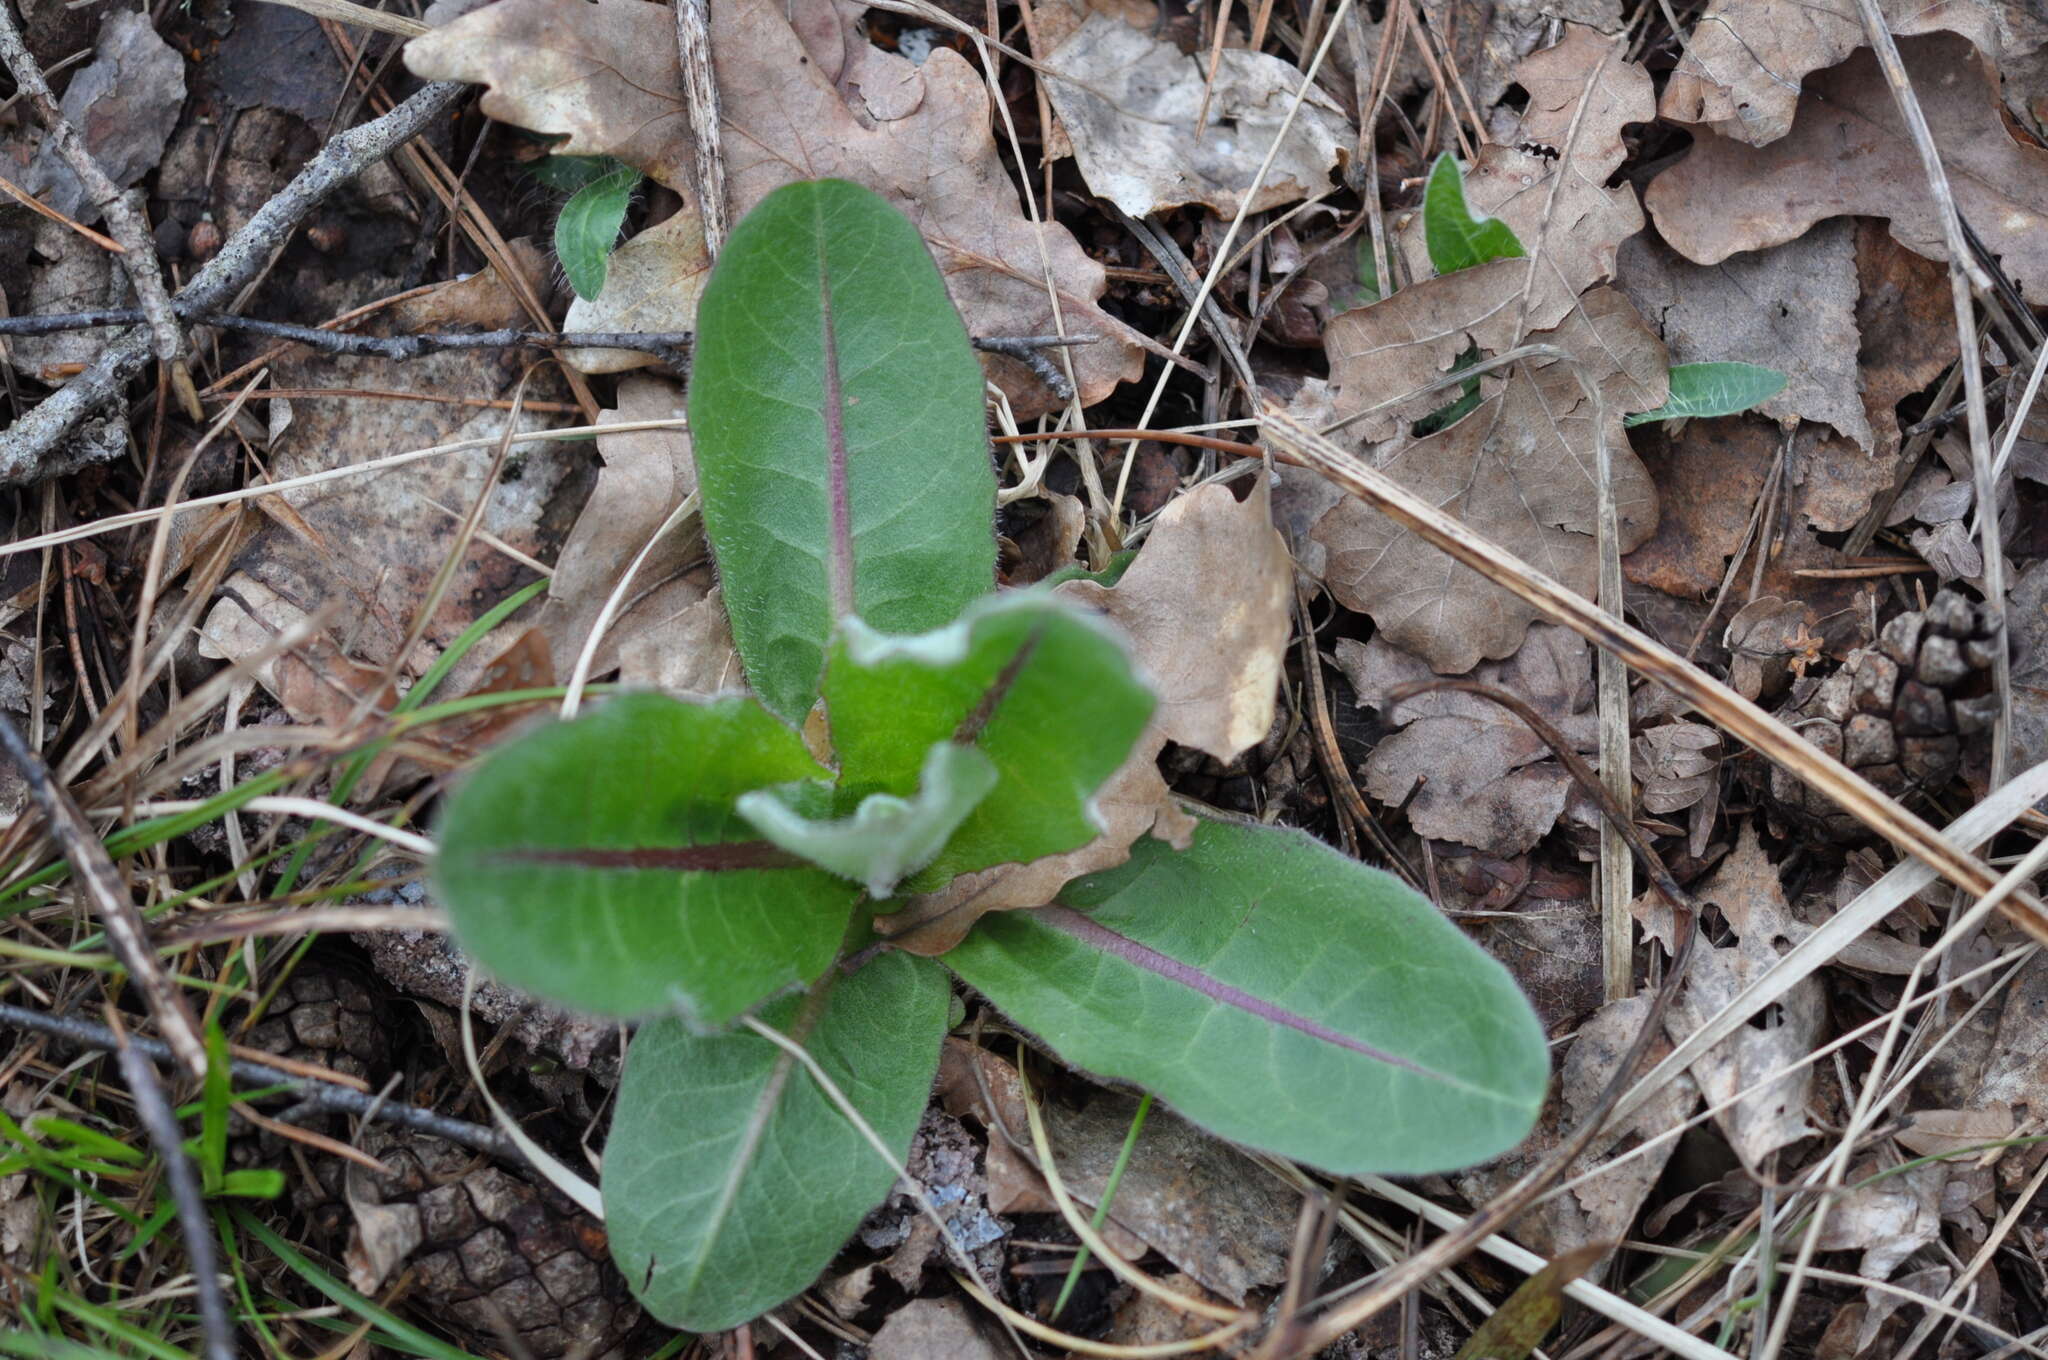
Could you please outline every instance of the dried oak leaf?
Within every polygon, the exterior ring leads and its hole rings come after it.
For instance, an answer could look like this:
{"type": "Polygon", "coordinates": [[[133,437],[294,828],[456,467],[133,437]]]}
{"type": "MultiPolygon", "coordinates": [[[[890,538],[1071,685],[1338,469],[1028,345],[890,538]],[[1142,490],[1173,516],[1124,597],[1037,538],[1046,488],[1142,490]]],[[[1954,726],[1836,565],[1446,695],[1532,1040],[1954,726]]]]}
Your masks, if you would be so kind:
{"type": "MultiPolygon", "coordinates": [[[[1529,337],[1577,356],[1576,368],[1600,395],[1606,412],[1601,424],[1572,364],[1539,358],[1516,366],[1503,389],[1448,429],[1398,448],[1380,461],[1388,476],[1568,586],[1590,596],[1596,585],[1597,440],[1604,436],[1610,449],[1622,552],[1647,539],[1657,519],[1657,492],[1629,444],[1621,419],[1625,412],[1653,409],[1665,399],[1668,377],[1664,347],[1620,293],[1598,288],[1556,330],[1529,337]]],[[[1355,499],[1344,499],[1317,520],[1310,536],[1326,550],[1326,583],[1344,606],[1371,615],[1390,642],[1425,658],[1439,673],[1462,673],[1483,659],[1511,655],[1537,613],[1532,608],[1355,499]]]]}
{"type": "MultiPolygon", "coordinates": [[[[1794,239],[1825,218],[1850,214],[1888,219],[1894,238],[1929,259],[1947,260],[1940,221],[1916,151],[1874,57],[1866,48],[1807,81],[1808,98],[1792,131],[1762,148],[1703,132],[1686,158],[1651,182],[1644,199],[1664,239],[1687,258],[1704,265],[1794,239]]],[[[1937,35],[1901,40],[1899,47],[1936,144],[1942,148],[1955,201],[2009,274],[2030,297],[2048,296],[2048,151],[2016,141],[2005,125],[1997,92],[1988,84],[1976,52],[1964,38],[1937,35]]]]}
{"type": "Polygon", "coordinates": [[[1293,564],[1272,521],[1268,493],[1262,485],[1240,503],[1226,486],[1210,485],[1185,495],[1162,512],[1142,550],[1114,588],[1077,580],[1055,588],[1060,595],[1100,610],[1123,629],[1138,667],[1159,696],[1158,708],[1131,755],[1092,800],[1102,835],[1074,851],[966,875],[875,923],[902,948],[935,955],[957,944],[976,919],[988,911],[1041,907],[1070,879],[1124,863],[1137,837],[1147,834],[1185,847],[1194,821],[1171,799],[1156,760],[1168,740],[1231,760],[1270,731],[1290,627],[1293,564]]]}
{"type": "MultiPolygon", "coordinates": [[[[1857,0],[1713,0],[1694,26],[1659,105],[1660,116],[1677,122],[1699,124],[1720,136],[1760,147],[1779,139],[1792,129],[1803,78],[1814,71],[1836,65],[1867,42],[1857,0]]],[[[2034,8],[2005,0],[1953,0],[1929,5],[1916,0],[1879,0],[1892,33],[1902,38],[1944,31],[1963,35],[1993,62],[2034,52],[2048,37],[2048,25],[2034,8]]],[[[1956,148],[1953,143],[1937,138],[1947,155],[1956,148]]],[[[1926,88],[1916,79],[1915,87],[1925,98],[1926,88]]]]}
{"type": "MultiPolygon", "coordinates": [[[[1655,114],[1651,79],[1644,67],[1623,59],[1624,37],[1609,38],[1580,25],[1566,25],[1563,40],[1516,65],[1513,78],[1530,96],[1520,124],[1504,143],[1485,144],[1466,174],[1466,195],[1471,212],[1498,217],[1511,227],[1535,263],[1525,325],[1535,330],[1556,326],[1582,291],[1615,275],[1618,243],[1642,229],[1644,214],[1631,186],[1604,187],[1627,154],[1620,134],[1625,124],[1649,122],[1655,114]]],[[[1396,237],[1417,278],[1430,272],[1420,212],[1403,219],[1396,237]]]]}
{"type": "Polygon", "coordinates": [[[1774,430],[1753,418],[1727,417],[1659,427],[1644,440],[1642,457],[1657,490],[1661,510],[1655,534],[1622,559],[1627,580],[1680,598],[1704,599],[1717,589],[1726,571],[1728,559],[1741,544],[1781,440],[1774,430]]]}
{"type": "MultiPolygon", "coordinates": [[[[1405,806],[1411,826],[1426,837],[1457,842],[1498,857],[1524,853],[1549,831],[1565,808],[1572,781],[1540,738],[1509,711],[1477,695],[1429,692],[1392,707],[1385,720],[1401,729],[1377,744],[1366,764],[1367,792],[1386,806],[1405,806]]],[[[1559,727],[1578,751],[1594,751],[1598,739],[1590,709],[1594,695],[1589,644],[1567,629],[1539,623],[1509,660],[1480,663],[1471,678],[1516,693],[1559,727]]],[[[1364,644],[1346,638],[1337,642],[1337,660],[1362,707],[1387,708],[1385,697],[1394,687],[1432,678],[1427,663],[1376,636],[1364,644]]]]}
{"type": "Polygon", "coordinates": [[[1207,63],[1112,17],[1096,13],[1048,56],[1044,88],[1066,129],[1076,159],[1089,188],[1135,218],[1198,202],[1225,216],[1289,204],[1329,188],[1331,171],[1357,136],[1335,100],[1312,86],[1273,152],[1302,83],[1302,72],[1276,56],[1234,49],[1223,50],[1212,82],[1207,79],[1207,63]],[[1194,121],[1206,106],[1209,122],[1199,130],[1194,121]],[[1263,181],[1258,174],[1271,154],[1263,181]]]}
{"type": "MultiPolygon", "coordinates": [[[[972,334],[1039,334],[1057,331],[1048,271],[1066,329],[1102,337],[1072,352],[1081,404],[1092,404],[1143,370],[1136,334],[1098,307],[1107,276],[1062,226],[1028,221],[998,156],[991,130],[989,96],[980,74],[951,49],[936,49],[921,69],[922,95],[905,116],[878,122],[865,95],[857,109],[805,47],[788,15],[831,9],[823,0],[736,0],[714,7],[710,22],[723,115],[722,141],[731,209],[738,216],[785,182],[839,175],[880,192],[919,224],[972,334]]],[[[687,195],[694,153],[680,96],[671,14],[635,0],[501,0],[407,44],[406,61],[417,76],[487,83],[486,114],[540,132],[565,136],[562,154],[612,155],[687,195]]],[[[1058,404],[1035,376],[1011,358],[986,356],[991,377],[1005,389],[1020,419],[1058,404]]],[[[690,329],[694,318],[692,290],[680,287],[663,329],[690,329]]],[[[882,104],[892,113],[912,101],[905,96],[882,104]]]]}
{"type": "Polygon", "coordinates": [[[1674,365],[1732,359],[1774,367],[1787,375],[1786,388],[1755,409],[1780,421],[1802,419],[1828,424],[1869,453],[1875,441],[1859,387],[1855,229],[1849,222],[1827,223],[1792,241],[1767,250],[1737,254],[1709,267],[1692,263],[1646,232],[1620,246],[1617,286],[1662,333],[1674,365]]]}
{"type": "Polygon", "coordinates": [[[1455,390],[1420,391],[1429,383],[1451,371],[1458,358],[1472,348],[1496,354],[1514,346],[1528,264],[1524,259],[1502,259],[1411,284],[1372,304],[1341,313],[1330,322],[1323,339],[1330,366],[1329,399],[1333,415],[1350,417],[1403,394],[1416,394],[1350,424],[1353,437],[1377,442],[1398,436],[1416,421],[1457,397],[1455,390]]]}

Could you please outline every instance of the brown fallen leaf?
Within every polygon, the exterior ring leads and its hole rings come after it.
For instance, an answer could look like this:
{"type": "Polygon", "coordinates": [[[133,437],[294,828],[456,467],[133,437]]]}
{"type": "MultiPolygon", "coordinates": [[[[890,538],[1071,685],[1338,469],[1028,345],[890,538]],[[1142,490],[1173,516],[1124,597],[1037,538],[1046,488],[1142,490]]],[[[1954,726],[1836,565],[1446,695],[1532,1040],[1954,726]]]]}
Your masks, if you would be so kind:
{"type": "MultiPolygon", "coordinates": [[[[1605,187],[1627,153],[1620,134],[1625,124],[1649,122],[1655,114],[1651,79],[1645,67],[1624,60],[1625,37],[1607,37],[1591,28],[1567,23],[1562,40],[1517,64],[1512,77],[1530,96],[1519,124],[1498,141],[1486,144],[1466,172],[1466,194],[1471,212],[1502,218],[1535,261],[1525,326],[1536,331],[1557,326],[1581,292],[1616,275],[1616,247],[1644,226],[1643,210],[1628,184],[1605,187]]],[[[1431,273],[1420,211],[1403,219],[1395,236],[1417,278],[1431,273]]]]}
{"type": "MultiPolygon", "coordinates": [[[[1794,239],[1825,218],[1850,214],[1888,219],[1892,236],[1915,252],[1935,260],[1947,260],[1940,222],[1915,149],[1873,55],[1866,48],[1807,81],[1808,96],[1790,133],[1762,147],[1703,132],[1687,157],[1652,181],[1644,199],[1664,239],[1694,263],[1708,264],[1794,239]]],[[[1899,47],[1935,142],[1943,152],[1955,201],[2015,282],[2031,297],[2048,293],[2048,151],[2016,141],[2005,125],[1997,92],[1988,84],[1975,49],[1964,38],[1937,35],[1901,40],[1899,47]]]]}
{"type": "Polygon", "coordinates": [[[1276,56],[1225,48],[1212,81],[1207,78],[1207,63],[1116,18],[1094,13],[1046,58],[1044,88],[1066,129],[1075,157],[1090,190],[1138,219],[1188,203],[1201,203],[1224,217],[1281,206],[1329,189],[1332,171],[1357,135],[1334,98],[1311,86],[1255,194],[1250,192],[1303,82],[1302,72],[1276,56]],[[1210,122],[1198,131],[1194,120],[1205,106],[1210,122]]]}
{"type": "Polygon", "coordinates": [[[1406,393],[1417,394],[1346,427],[1352,438],[1377,442],[1404,435],[1413,423],[1456,398],[1455,388],[1422,393],[1421,388],[1452,370],[1458,359],[1473,348],[1496,354],[1513,346],[1520,317],[1520,295],[1527,272],[1526,260],[1503,259],[1411,284],[1370,305],[1343,312],[1332,319],[1322,338],[1330,366],[1329,397],[1332,417],[1350,417],[1406,393]]]}
{"type": "MultiPolygon", "coordinates": [[[[1610,289],[1597,289],[1556,330],[1529,337],[1577,356],[1579,369],[1604,400],[1604,419],[1596,425],[1594,408],[1571,365],[1541,358],[1516,366],[1503,389],[1449,428],[1380,457],[1384,472],[1485,536],[1584,594],[1596,585],[1596,440],[1603,435],[1611,452],[1622,552],[1647,539],[1657,519],[1657,492],[1629,444],[1621,416],[1660,405],[1669,387],[1664,348],[1624,297],[1610,289]]],[[[1424,658],[1440,673],[1466,672],[1482,659],[1509,656],[1519,645],[1536,611],[1353,498],[1345,498],[1317,521],[1310,536],[1327,550],[1325,581],[1342,605],[1371,615],[1391,642],[1424,658]]]]}
{"type": "Polygon", "coordinates": [[[872,1338],[867,1353],[875,1360],[1002,1360],[1007,1352],[988,1337],[964,1302],[956,1298],[918,1298],[895,1309],[872,1338]]]}
{"type": "Polygon", "coordinates": [[[1060,595],[1103,611],[1123,629],[1138,667],[1159,694],[1159,706],[1128,760],[1092,800],[1102,836],[1074,851],[970,874],[875,921],[878,928],[912,952],[938,954],[954,946],[982,913],[1046,905],[1070,879],[1124,863],[1136,838],[1148,834],[1185,848],[1195,823],[1169,795],[1156,760],[1168,740],[1228,761],[1268,734],[1274,718],[1277,687],[1289,635],[1293,564],[1271,520],[1270,495],[1262,484],[1240,503],[1226,486],[1210,485],[1188,493],[1163,511],[1138,556],[1114,588],[1078,580],[1055,587],[1060,595]]]}
{"type": "Polygon", "coordinates": [[[1855,229],[1849,222],[1825,224],[1792,241],[1766,250],[1737,254],[1711,266],[1694,265],[1649,233],[1639,234],[1620,246],[1617,286],[1663,335],[1673,365],[1736,359],[1775,368],[1787,375],[1786,388],[1754,409],[1779,421],[1802,419],[1828,424],[1869,453],[1875,441],[1859,387],[1855,229]]]}
{"type": "MultiPolygon", "coordinates": [[[[1659,105],[1660,116],[1677,122],[1701,124],[1719,136],[1762,147],[1785,136],[1793,125],[1803,79],[1813,71],[1836,65],[1867,41],[1857,0],[1713,0],[1697,20],[1659,105]]],[[[1941,31],[1962,34],[1992,63],[2034,52],[2048,39],[2048,25],[2036,9],[2002,0],[1968,0],[1931,6],[1915,0],[1879,0],[1891,32],[1901,38],[1941,31]]]]}
{"type": "MultiPolygon", "coordinates": [[[[699,214],[686,209],[641,232],[618,247],[608,258],[605,280],[596,298],[573,298],[563,324],[565,330],[596,332],[659,332],[691,329],[710,265],[699,214]]],[[[587,374],[612,373],[654,366],[659,359],[643,351],[577,347],[561,351],[566,361],[587,374]]]]}
{"type": "Polygon", "coordinates": [[[1683,422],[1682,427],[1660,426],[1641,441],[1642,458],[1656,487],[1661,512],[1655,534],[1622,559],[1626,579],[1678,597],[1706,598],[1720,586],[1728,558],[1742,542],[1758,496],[1763,490],[1780,441],[1776,432],[1760,421],[1737,417],[1683,422]]]}
{"type": "MultiPolygon", "coordinates": [[[[1566,805],[1572,781],[1542,740],[1509,711],[1477,695],[1448,692],[1423,694],[1393,707],[1384,719],[1401,729],[1379,743],[1366,763],[1367,791],[1384,805],[1405,808],[1411,826],[1421,835],[1468,845],[1494,856],[1520,855],[1549,832],[1566,805]]],[[[1538,624],[1510,659],[1479,664],[1470,678],[1516,693],[1559,727],[1582,753],[1597,748],[1589,644],[1565,628],[1538,624]]],[[[1433,678],[1429,664],[1375,636],[1364,644],[1341,638],[1336,645],[1337,661],[1353,688],[1358,706],[1388,708],[1384,696],[1397,686],[1433,678]]]]}
{"type": "MultiPolygon", "coordinates": [[[[1916,1110],[1911,1113],[1909,1126],[1900,1130],[1896,1137],[1900,1145],[1919,1156],[1951,1155],[2011,1138],[2017,1130],[2017,1122],[2010,1106],[2002,1102],[1992,1102],[1982,1107],[1956,1110],[1916,1110]]],[[[1992,1149],[1981,1154],[1983,1164],[1995,1163],[2003,1154],[2004,1149],[1992,1149]]]]}
{"type": "MultiPolygon", "coordinates": [[[[864,99],[857,110],[803,45],[798,28],[814,34],[840,22],[828,0],[735,0],[712,9],[712,40],[724,120],[722,141],[731,208],[736,218],[779,186],[797,179],[838,175],[866,184],[903,209],[925,234],[972,334],[1021,335],[1057,332],[1048,268],[1066,330],[1102,337],[1072,352],[1081,403],[1092,404],[1143,370],[1136,334],[1098,307],[1107,276],[1062,226],[1033,224],[1021,210],[991,134],[989,95],[980,73],[951,49],[939,48],[919,70],[924,88],[911,113],[877,122],[864,99]]],[[[406,62],[417,76],[487,83],[484,108],[494,118],[565,138],[559,153],[616,156],[688,197],[694,151],[681,105],[671,15],[635,0],[502,0],[406,45],[406,62]]],[[[1060,404],[1022,364],[1003,356],[984,356],[992,379],[1004,388],[1019,420],[1060,404]]],[[[690,329],[694,318],[692,288],[676,287],[663,329],[690,329]]]]}

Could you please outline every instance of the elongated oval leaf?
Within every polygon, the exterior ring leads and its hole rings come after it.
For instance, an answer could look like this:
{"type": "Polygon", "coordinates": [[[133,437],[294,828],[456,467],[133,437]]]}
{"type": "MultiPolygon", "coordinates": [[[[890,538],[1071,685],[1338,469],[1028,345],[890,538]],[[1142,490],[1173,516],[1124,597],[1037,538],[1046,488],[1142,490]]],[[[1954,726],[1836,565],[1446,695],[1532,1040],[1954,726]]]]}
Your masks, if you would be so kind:
{"type": "Polygon", "coordinates": [[[630,167],[618,166],[581,184],[559,213],[555,233],[555,248],[565,273],[578,297],[595,298],[602,290],[608,270],[608,260],[642,175],[630,167]]]}
{"type": "Polygon", "coordinates": [[[487,971],[508,983],[577,1009],[629,1018],[677,1008],[701,1025],[722,1025],[767,995],[814,979],[831,963],[859,894],[857,887],[759,840],[734,808],[737,798],[754,788],[826,777],[795,733],[748,698],[697,705],[641,693],[615,697],[573,722],[545,727],[494,752],[457,792],[446,813],[436,871],[438,889],[462,945],[487,971]]]}
{"type": "Polygon", "coordinates": [[[908,794],[916,788],[922,763],[933,742],[958,742],[985,754],[997,773],[993,790],[969,812],[914,886],[927,891],[962,873],[1074,849],[1100,834],[1089,800],[1128,755],[1153,711],[1154,701],[1112,629],[1083,609],[1044,591],[985,597],[947,627],[914,637],[887,636],[849,618],[833,651],[825,687],[831,731],[845,789],[908,794]]]}
{"type": "MultiPolygon", "coordinates": [[[[601,1176],[606,1222],[613,1254],[641,1301],[664,1323],[698,1333],[725,1330],[753,1318],[810,1285],[896,1177],[796,1060],[754,1032],[701,1036],[672,1021],[656,1021],[637,1032],[628,1054],[601,1176]]],[[[926,959],[888,952],[827,989],[820,1003],[796,997],[766,1007],[762,1020],[801,1041],[899,1160],[904,1156],[930,1093],[951,996],[943,971],[926,959]]]]}
{"type": "MultiPolygon", "coordinates": [[[[860,884],[876,899],[888,897],[905,875],[925,866],[938,854],[957,827],[990,792],[998,778],[994,765],[979,751],[944,740],[933,745],[924,762],[916,794],[908,798],[889,793],[868,793],[850,815],[838,819],[818,815],[787,789],[754,791],[738,799],[738,810],[764,837],[783,849],[860,884]]],[[[799,786],[797,792],[808,793],[813,786],[799,786]]]]}
{"type": "Polygon", "coordinates": [[[1789,380],[1787,374],[1770,367],[1732,361],[1674,365],[1669,371],[1670,385],[1667,402],[1655,410],[1627,415],[1624,424],[1631,427],[1648,423],[1692,417],[1712,417],[1739,413],[1770,399],[1784,389],[1789,380]]]}
{"type": "Polygon", "coordinates": [[[771,194],[734,229],[699,306],[689,407],[706,529],[717,561],[735,642],[753,689],[772,711],[799,722],[814,702],[827,644],[837,619],[854,612],[885,632],[916,632],[940,626],[993,586],[994,479],[986,432],[981,368],[917,228],[879,196],[850,182],[826,180],[791,184],[771,194]]]}
{"type": "Polygon", "coordinates": [[[1433,167],[1424,192],[1424,236],[1431,263],[1439,276],[1499,259],[1525,257],[1526,251],[1508,223],[1494,217],[1476,218],[1471,214],[1464,191],[1462,169],[1453,155],[1444,152],[1433,167]]]}
{"type": "Polygon", "coordinates": [[[1343,1174],[1436,1172],[1484,1160],[1515,1146],[1534,1124],[1547,1086],[1547,1050],[1540,1024],[1508,973],[1422,898],[1393,878],[1288,830],[1203,822],[1187,852],[1141,839],[1127,865],[1067,886],[1059,907],[991,915],[944,962],[1072,1064],[1105,1076],[1132,1080],[1218,1135],[1343,1174]]]}

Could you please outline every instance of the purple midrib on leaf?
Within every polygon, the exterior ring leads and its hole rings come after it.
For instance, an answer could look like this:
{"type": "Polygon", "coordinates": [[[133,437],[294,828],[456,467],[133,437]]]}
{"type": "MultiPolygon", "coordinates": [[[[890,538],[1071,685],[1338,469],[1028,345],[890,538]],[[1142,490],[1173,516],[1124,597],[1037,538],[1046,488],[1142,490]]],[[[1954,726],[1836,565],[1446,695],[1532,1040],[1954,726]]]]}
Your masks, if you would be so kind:
{"type": "Polygon", "coordinates": [[[506,858],[519,862],[564,865],[584,868],[702,872],[807,867],[805,861],[765,841],[755,841],[673,847],[528,849],[507,851],[506,858]]]}
{"type": "Polygon", "coordinates": [[[839,619],[855,613],[853,553],[851,539],[848,463],[843,403],[832,301],[831,280],[825,245],[826,228],[820,211],[818,223],[818,263],[823,364],[823,417],[826,441],[829,536],[828,586],[835,628],[839,619]]]}
{"type": "Polygon", "coordinates": [[[1037,909],[1029,915],[1080,942],[1138,968],[1188,988],[1216,1002],[1244,1012],[1260,1020],[1300,1032],[1318,1040],[1352,1051],[1399,1069],[1462,1086],[1466,1083],[1381,1049],[1238,989],[1200,970],[1108,928],[1072,908],[1054,905],[1037,909]]]}

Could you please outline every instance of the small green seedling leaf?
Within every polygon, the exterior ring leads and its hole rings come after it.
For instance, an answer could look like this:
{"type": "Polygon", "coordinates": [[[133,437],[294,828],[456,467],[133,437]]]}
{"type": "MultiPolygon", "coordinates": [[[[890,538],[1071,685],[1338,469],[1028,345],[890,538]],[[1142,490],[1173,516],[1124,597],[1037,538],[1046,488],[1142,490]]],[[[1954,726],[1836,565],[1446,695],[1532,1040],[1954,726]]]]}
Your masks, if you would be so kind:
{"type": "Polygon", "coordinates": [[[1712,417],[1734,414],[1750,409],[1780,393],[1789,381],[1787,374],[1773,368],[1741,362],[1729,361],[1675,365],[1669,371],[1670,384],[1667,402],[1655,410],[1627,415],[1623,424],[1632,427],[1648,423],[1695,417],[1712,417]]]}
{"type": "Polygon", "coordinates": [[[595,299],[603,288],[610,254],[617,241],[634,191],[642,178],[638,170],[622,166],[592,179],[580,186],[559,213],[555,231],[555,249],[568,279],[580,299],[595,299]]]}
{"type": "Polygon", "coordinates": [[[918,632],[941,626],[994,586],[994,480],[986,429],[981,368],[918,229],[877,194],[849,182],[798,182],[774,191],[735,227],[701,298],[689,412],[706,529],[716,559],[735,643],[753,691],[771,711],[799,724],[815,700],[828,644],[838,620],[854,613],[884,632],[918,632]]]}
{"type": "Polygon", "coordinates": [[[1526,251],[1508,224],[1494,217],[1474,218],[1467,205],[1461,168],[1453,155],[1445,153],[1437,159],[1426,184],[1423,209],[1425,242],[1433,267],[1440,276],[1503,258],[1525,258],[1526,251]]]}
{"type": "Polygon", "coordinates": [[[833,650],[825,682],[826,706],[844,788],[857,795],[880,791],[906,797],[918,788],[928,750],[941,741],[971,746],[992,762],[997,780],[912,887],[926,891],[962,873],[1075,849],[1102,830],[1088,807],[1093,795],[1126,758],[1152,713],[1155,699],[1136,675],[1120,638],[1085,610],[1044,591],[984,597],[948,627],[913,637],[888,636],[849,618],[833,650]]]}
{"type": "Polygon", "coordinates": [[[493,976],[559,1003],[599,1014],[634,1017],[676,1009],[695,1024],[719,1026],[776,991],[812,981],[830,965],[859,896],[858,888],[759,839],[734,806],[749,790],[827,778],[796,734],[748,698],[692,706],[654,694],[612,697],[576,721],[549,725],[495,751],[457,792],[446,813],[436,871],[440,897],[465,948],[493,976]]]}
{"type": "Polygon", "coordinates": [[[1184,853],[1149,838],[1138,842],[1127,865],[1068,885],[1057,907],[990,915],[943,962],[1076,1067],[1140,1084],[1188,1118],[1222,1136],[1341,1174],[1434,1172],[1487,1160],[1515,1146],[1530,1130],[1544,1101],[1548,1070],[1544,1031],[1508,972],[1417,894],[1395,879],[1292,831],[1207,822],[1184,853]]]}
{"type": "MultiPolygon", "coordinates": [[[[793,1057],[755,1032],[700,1036],[666,1019],[645,1025],[631,1042],[601,1175],[606,1225],[614,1257],[647,1309],[667,1324],[701,1334],[732,1328],[781,1303],[811,1284],[894,1182],[896,1175],[793,1057]]],[[[950,1003],[944,971],[926,959],[886,952],[817,995],[785,999],[765,1008],[761,1019],[804,1045],[898,1160],[904,1156],[930,1093],[950,1003]]]]}
{"type": "Polygon", "coordinates": [[[797,790],[761,790],[742,795],[737,804],[740,814],[768,840],[805,860],[862,884],[873,899],[888,898],[902,878],[932,862],[959,825],[994,787],[999,776],[993,763],[979,751],[947,741],[935,743],[925,759],[915,797],[876,792],[863,798],[851,816],[823,821],[803,809],[815,786],[798,786],[797,790]]]}

